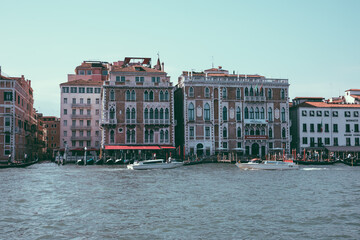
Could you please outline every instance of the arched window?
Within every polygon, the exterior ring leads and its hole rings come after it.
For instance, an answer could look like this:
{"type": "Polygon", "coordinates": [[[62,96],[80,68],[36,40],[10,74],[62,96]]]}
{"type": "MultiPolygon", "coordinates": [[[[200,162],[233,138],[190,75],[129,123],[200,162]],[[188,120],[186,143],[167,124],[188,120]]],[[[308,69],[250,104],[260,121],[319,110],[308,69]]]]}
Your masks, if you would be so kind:
{"type": "Polygon", "coordinates": [[[165,110],[165,120],[169,120],[170,119],[169,114],[169,110],[167,107],[165,110]]]}
{"type": "Polygon", "coordinates": [[[223,127],[223,138],[227,138],[227,128],[225,127],[223,127]]]}
{"type": "Polygon", "coordinates": [[[260,118],[259,113],[259,109],[260,108],[256,107],[255,112],[255,119],[259,119],[260,118]]]}
{"type": "Polygon", "coordinates": [[[268,92],[268,99],[272,99],[272,91],[269,87],[268,92]]]}
{"type": "Polygon", "coordinates": [[[245,119],[249,119],[249,114],[248,107],[245,107],[245,114],[244,112],[245,116],[245,119]]]}
{"type": "Polygon", "coordinates": [[[149,131],[147,130],[145,130],[145,143],[148,143],[149,141],[149,131]]]}
{"type": "Polygon", "coordinates": [[[149,101],[153,101],[154,99],[154,95],[152,89],[149,94],[149,101]]]}
{"type": "Polygon", "coordinates": [[[129,143],[131,142],[131,133],[129,129],[126,131],[126,142],[129,143]]]}
{"type": "Polygon", "coordinates": [[[154,131],[152,130],[150,130],[150,142],[153,143],[154,141],[154,131]]]}
{"type": "Polygon", "coordinates": [[[144,111],[144,119],[146,120],[150,117],[147,115],[149,115],[147,107],[144,111]]]}
{"type": "Polygon", "coordinates": [[[164,101],[164,95],[162,90],[161,89],[159,96],[160,94],[160,101],[164,101]]]}
{"type": "Polygon", "coordinates": [[[160,119],[163,120],[164,118],[164,111],[162,107],[160,110],[160,119]]]}
{"type": "Polygon", "coordinates": [[[285,122],[286,121],[285,112],[285,108],[282,108],[281,113],[281,118],[282,122],[285,122]]]}
{"type": "Polygon", "coordinates": [[[227,121],[228,117],[227,119],[227,108],[225,105],[223,108],[223,121],[227,121]]]}
{"type": "Polygon", "coordinates": [[[159,119],[159,112],[157,108],[155,110],[155,117],[154,117],[156,120],[159,119]]]}
{"type": "Polygon", "coordinates": [[[241,129],[239,126],[237,129],[237,138],[241,138],[241,129]]]}
{"type": "Polygon", "coordinates": [[[190,103],[188,109],[188,120],[190,121],[194,121],[194,107],[193,103],[190,103]]]}
{"type": "Polygon", "coordinates": [[[169,100],[169,94],[167,90],[165,91],[164,100],[167,101],[169,100]]]}
{"type": "Polygon", "coordinates": [[[254,94],[252,86],[250,88],[250,96],[253,96],[254,94]]]}
{"type": "Polygon", "coordinates": [[[204,119],[205,121],[209,121],[210,119],[210,106],[207,102],[204,106],[204,119]]]}
{"type": "Polygon", "coordinates": [[[114,130],[110,130],[110,143],[115,143],[115,134],[114,130]]]}
{"type": "Polygon", "coordinates": [[[223,99],[227,99],[227,90],[224,86],[222,90],[222,94],[223,96],[222,97],[223,99]]]}
{"type": "Polygon", "coordinates": [[[260,129],[258,128],[256,128],[256,134],[254,135],[260,135],[260,129]]]}
{"type": "Polygon", "coordinates": [[[167,129],[165,132],[165,142],[169,142],[169,132],[167,129]]]}
{"type": "Polygon", "coordinates": [[[265,114],[264,109],[262,106],[260,113],[260,117],[261,119],[265,119],[265,114]]]}
{"type": "Polygon", "coordinates": [[[131,93],[131,99],[132,101],[136,101],[136,97],[135,90],[132,90],[131,93]]]}
{"type": "Polygon", "coordinates": [[[131,90],[127,90],[126,93],[126,100],[129,101],[131,100],[130,91],[131,90]]]}
{"type": "Polygon", "coordinates": [[[285,99],[285,90],[283,89],[281,89],[281,99],[285,99]]]}
{"type": "Polygon", "coordinates": [[[135,135],[135,130],[132,130],[131,133],[131,142],[134,143],[136,142],[135,135]]]}
{"type": "Polygon", "coordinates": [[[272,122],[273,120],[272,108],[270,107],[269,106],[268,113],[268,121],[272,122]]]}
{"type": "Polygon", "coordinates": [[[131,113],[129,108],[127,108],[126,111],[126,119],[131,119],[131,113]]]}
{"type": "Polygon", "coordinates": [[[254,129],[252,127],[250,130],[250,135],[254,135],[255,133],[254,129]]]}
{"type": "Polygon", "coordinates": [[[237,88],[236,93],[236,99],[240,99],[241,97],[241,92],[240,88],[237,88]]]}
{"type": "Polygon", "coordinates": [[[254,119],[254,110],[252,106],[250,109],[250,119],[254,119]]]}
{"type": "Polygon", "coordinates": [[[241,121],[241,108],[239,107],[237,107],[236,115],[236,119],[237,121],[241,121]]]}
{"type": "Polygon", "coordinates": [[[249,95],[247,86],[245,89],[245,96],[248,96],[249,95]]]}
{"type": "Polygon", "coordinates": [[[190,87],[188,92],[189,96],[190,97],[194,97],[194,91],[193,87],[190,87]]]}
{"type": "Polygon", "coordinates": [[[284,126],[282,129],[282,138],[286,138],[286,130],[284,126]]]}
{"type": "Polygon", "coordinates": [[[264,94],[263,88],[261,84],[260,91],[260,96],[263,96],[264,94]]]}
{"type": "Polygon", "coordinates": [[[131,113],[131,119],[135,120],[136,118],[136,113],[135,108],[132,108],[131,113]]]}
{"type": "Polygon", "coordinates": [[[259,89],[257,85],[255,88],[255,96],[259,96],[259,89]]]}
{"type": "Polygon", "coordinates": [[[210,97],[210,90],[207,86],[205,89],[205,97],[208,97],[206,98],[210,97]]]}
{"type": "Polygon", "coordinates": [[[110,91],[110,101],[115,101],[115,93],[113,89],[110,91]]]}
{"type": "Polygon", "coordinates": [[[151,107],[150,110],[150,120],[154,119],[154,111],[151,107]]]}
{"type": "Polygon", "coordinates": [[[246,127],[245,131],[245,135],[249,135],[249,131],[246,127]]]}
{"type": "Polygon", "coordinates": [[[269,129],[269,135],[268,133],[270,139],[271,138],[273,137],[273,132],[271,126],[269,129]]]}
{"type": "Polygon", "coordinates": [[[144,101],[149,101],[149,94],[147,90],[145,90],[144,95],[144,101]]]}
{"type": "Polygon", "coordinates": [[[111,107],[109,114],[110,112],[110,119],[113,119],[111,120],[115,119],[115,110],[112,108],[111,107]]]}
{"type": "Polygon", "coordinates": [[[164,141],[164,132],[162,129],[160,132],[160,143],[163,143],[164,141]]]}
{"type": "Polygon", "coordinates": [[[261,135],[265,135],[265,129],[263,127],[261,130],[261,135]]]}

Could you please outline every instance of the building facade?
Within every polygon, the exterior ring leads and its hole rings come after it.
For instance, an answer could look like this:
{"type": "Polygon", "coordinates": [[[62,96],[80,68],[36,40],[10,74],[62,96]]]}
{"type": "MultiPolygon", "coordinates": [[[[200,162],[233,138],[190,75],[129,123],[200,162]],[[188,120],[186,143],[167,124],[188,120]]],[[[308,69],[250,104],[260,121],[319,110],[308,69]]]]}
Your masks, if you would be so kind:
{"type": "Polygon", "coordinates": [[[353,152],[360,152],[360,134],[359,123],[360,119],[359,115],[360,109],[360,104],[342,102],[340,103],[330,103],[322,98],[295,98],[293,101],[293,105],[290,110],[290,116],[292,124],[291,129],[292,140],[291,147],[301,153],[310,151],[353,152]]]}
{"type": "Polygon", "coordinates": [[[60,119],[54,116],[42,116],[41,119],[43,123],[44,128],[46,129],[47,135],[46,139],[47,155],[52,158],[55,157],[55,153],[60,150],[60,119]]]}
{"type": "Polygon", "coordinates": [[[15,162],[26,160],[34,157],[33,153],[37,151],[34,149],[36,129],[36,122],[34,117],[33,100],[33,90],[31,86],[31,81],[24,78],[24,76],[18,77],[9,77],[1,75],[1,70],[0,72],[0,95],[3,95],[0,99],[0,161],[4,162],[9,160],[15,162]]]}
{"type": "Polygon", "coordinates": [[[174,88],[170,82],[170,78],[164,70],[164,65],[158,60],[157,66],[151,67],[151,58],[125,58],[124,61],[115,62],[111,67],[109,80],[104,83],[102,95],[102,109],[103,109],[101,122],[102,130],[102,147],[107,150],[125,150],[126,152],[144,157],[145,150],[153,151],[168,148],[173,148],[174,144],[174,131],[173,104],[174,88]]]}
{"type": "Polygon", "coordinates": [[[60,84],[61,92],[61,105],[60,140],[60,145],[62,150],[70,151],[68,154],[72,155],[77,154],[77,151],[82,151],[86,148],[95,151],[100,151],[101,135],[100,129],[101,107],[101,89],[104,81],[108,79],[109,75],[108,74],[109,65],[107,62],[95,61],[84,61],[81,65],[76,67],[75,74],[69,74],[67,82],[60,84]]]}
{"type": "Polygon", "coordinates": [[[289,84],[287,79],[271,79],[258,75],[247,75],[231,74],[220,67],[206,70],[202,72],[183,72],[179,79],[175,95],[176,119],[177,123],[176,130],[176,145],[184,149],[185,154],[212,155],[222,151],[231,152],[233,151],[241,155],[263,156],[276,150],[290,152],[289,118],[288,120],[289,107],[288,94],[289,84]]]}

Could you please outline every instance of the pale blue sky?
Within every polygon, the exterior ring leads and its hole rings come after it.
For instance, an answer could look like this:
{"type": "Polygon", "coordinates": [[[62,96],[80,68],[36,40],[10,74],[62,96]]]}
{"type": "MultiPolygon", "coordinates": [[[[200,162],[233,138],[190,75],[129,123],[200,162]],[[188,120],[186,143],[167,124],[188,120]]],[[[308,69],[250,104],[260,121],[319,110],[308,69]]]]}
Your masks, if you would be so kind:
{"type": "Polygon", "coordinates": [[[60,99],[59,83],[67,81],[67,73],[74,73],[75,67],[85,60],[118,61],[127,56],[152,57],[155,64],[158,51],[174,85],[183,70],[193,70],[200,71],[211,67],[213,55],[215,66],[222,66],[227,70],[247,74],[258,74],[275,78],[288,78],[290,82],[290,97],[303,96],[321,96],[327,98],[341,94],[347,89],[360,87],[360,0],[330,1],[313,0],[309,1],[249,1],[141,1],[75,1],[0,1],[1,10],[0,15],[0,63],[3,72],[11,76],[18,76],[22,75],[31,80],[35,98],[35,108],[46,115],[59,115],[60,99]]]}

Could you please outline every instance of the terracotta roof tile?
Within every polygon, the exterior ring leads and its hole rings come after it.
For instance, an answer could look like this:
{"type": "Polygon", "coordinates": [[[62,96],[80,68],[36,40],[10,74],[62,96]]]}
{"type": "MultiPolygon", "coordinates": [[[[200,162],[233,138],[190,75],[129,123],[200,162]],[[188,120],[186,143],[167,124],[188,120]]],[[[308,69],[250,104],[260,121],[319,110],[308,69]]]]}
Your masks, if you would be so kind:
{"type": "Polygon", "coordinates": [[[356,99],[360,100],[360,95],[349,95],[352,97],[356,99]]]}
{"type": "Polygon", "coordinates": [[[86,80],[78,79],[80,80],[75,80],[67,82],[61,83],[60,86],[80,86],[78,85],[85,86],[99,86],[103,85],[103,82],[101,81],[86,80]]]}
{"type": "Polygon", "coordinates": [[[360,91],[360,89],[347,89],[349,90],[345,90],[348,91],[360,91]]]}
{"type": "Polygon", "coordinates": [[[325,108],[360,108],[360,104],[336,104],[321,102],[305,102],[303,103],[298,105],[298,106],[305,107],[325,108]]]}

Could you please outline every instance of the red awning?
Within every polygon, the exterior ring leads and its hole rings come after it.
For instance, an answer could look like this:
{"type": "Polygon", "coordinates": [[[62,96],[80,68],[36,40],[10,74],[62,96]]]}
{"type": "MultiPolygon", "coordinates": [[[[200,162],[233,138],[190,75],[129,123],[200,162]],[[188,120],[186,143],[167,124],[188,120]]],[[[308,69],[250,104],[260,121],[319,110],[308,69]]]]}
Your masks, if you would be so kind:
{"type": "Polygon", "coordinates": [[[160,146],[162,150],[163,149],[175,149],[175,147],[171,146],[160,146]]]}
{"type": "Polygon", "coordinates": [[[110,145],[106,145],[105,148],[105,150],[160,150],[160,147],[158,146],[122,146],[110,145]]]}

